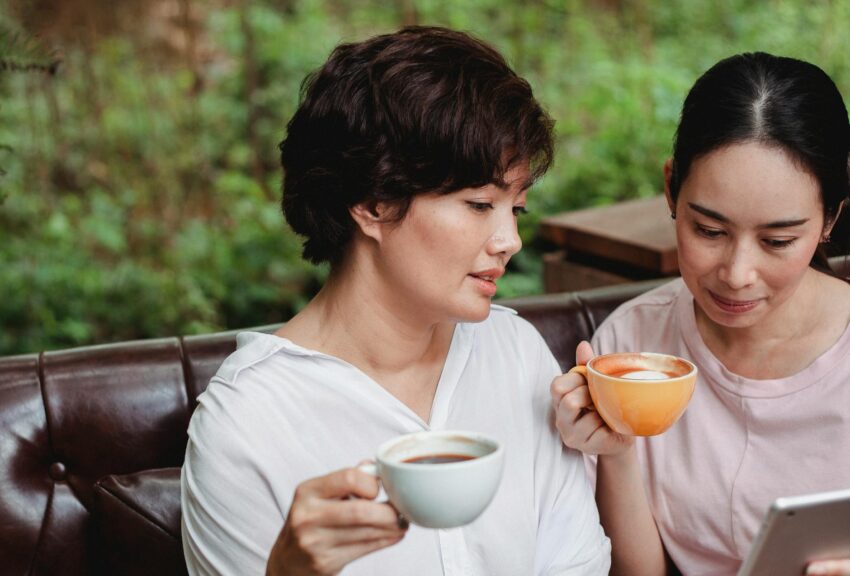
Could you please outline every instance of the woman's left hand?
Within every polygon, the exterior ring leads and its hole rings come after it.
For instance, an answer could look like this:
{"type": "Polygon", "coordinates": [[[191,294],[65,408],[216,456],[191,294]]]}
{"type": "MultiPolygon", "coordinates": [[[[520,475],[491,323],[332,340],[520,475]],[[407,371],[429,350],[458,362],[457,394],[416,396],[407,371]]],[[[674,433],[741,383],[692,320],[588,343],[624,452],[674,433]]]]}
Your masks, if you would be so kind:
{"type": "MultiPolygon", "coordinates": [[[[609,455],[624,454],[634,443],[633,437],[622,435],[609,428],[594,407],[585,377],[577,373],[569,372],[555,378],[550,385],[550,390],[555,413],[555,425],[564,444],[568,447],[587,454],[600,455],[609,455]]],[[[585,364],[593,358],[593,350],[588,342],[582,340],[577,347],[576,354],[577,364],[585,364]]]]}
{"type": "Polygon", "coordinates": [[[832,576],[850,576],[850,558],[845,559],[815,561],[809,564],[806,568],[805,575],[832,576]]]}

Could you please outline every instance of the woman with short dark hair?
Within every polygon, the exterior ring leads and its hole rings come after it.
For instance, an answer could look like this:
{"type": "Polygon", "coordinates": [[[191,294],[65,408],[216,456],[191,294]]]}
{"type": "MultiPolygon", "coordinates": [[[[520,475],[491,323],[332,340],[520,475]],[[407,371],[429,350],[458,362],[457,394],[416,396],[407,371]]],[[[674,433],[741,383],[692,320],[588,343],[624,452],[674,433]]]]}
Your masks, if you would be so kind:
{"type": "Polygon", "coordinates": [[[281,147],[284,181],[283,210],[292,228],[305,237],[304,256],[314,262],[330,262],[330,275],[317,297],[274,334],[240,333],[237,351],[226,360],[202,396],[192,420],[182,480],[183,532],[186,560],[191,574],[449,574],[543,574],[598,575],[608,573],[610,552],[578,452],[564,449],[553,423],[547,387],[560,368],[535,328],[508,310],[491,304],[497,281],[520,246],[516,218],[524,212],[529,186],[547,170],[552,158],[552,122],[534,98],[529,84],[515,74],[495,50],[466,34],[444,29],[416,27],[338,47],[305,85],[303,98],[281,147]],[[387,503],[377,501],[378,480],[352,466],[371,457],[386,439],[427,429],[463,429],[486,433],[504,445],[506,459],[500,489],[482,516],[467,526],[445,531],[408,526],[387,503]]]}
{"type": "Polygon", "coordinates": [[[524,163],[528,164],[529,178],[523,189],[547,171],[553,159],[552,122],[537,103],[527,82],[512,72],[500,55],[490,45],[470,41],[468,36],[447,30],[412,28],[395,35],[378,36],[364,42],[337,46],[324,66],[305,80],[301,104],[289,123],[286,138],[280,147],[284,176],[283,208],[288,224],[304,238],[304,257],[315,263],[339,262],[357,224],[348,212],[353,205],[384,203],[393,210],[382,217],[402,221],[413,197],[424,193],[441,194],[493,184],[504,186],[505,171],[524,163]]]}
{"type": "MultiPolygon", "coordinates": [[[[807,62],[760,53],[735,55],[716,64],[695,83],[684,103],[672,157],[664,166],[665,189],[676,230],[681,277],[620,306],[597,330],[591,346],[580,344],[577,359],[582,364],[596,353],[647,351],[670,353],[690,360],[699,367],[699,381],[688,409],[676,424],[659,437],[635,438],[616,434],[591,410],[585,379],[572,373],[556,379],[551,386],[564,444],[597,456],[596,493],[603,524],[612,541],[612,574],[666,574],[665,553],[684,574],[735,575],[772,501],[779,497],[847,488],[850,477],[850,285],[830,272],[822,250],[849,195],[850,126],[844,102],[832,80],[819,68],[807,62]]],[[[817,574],[834,573],[822,563],[817,574]]]]}

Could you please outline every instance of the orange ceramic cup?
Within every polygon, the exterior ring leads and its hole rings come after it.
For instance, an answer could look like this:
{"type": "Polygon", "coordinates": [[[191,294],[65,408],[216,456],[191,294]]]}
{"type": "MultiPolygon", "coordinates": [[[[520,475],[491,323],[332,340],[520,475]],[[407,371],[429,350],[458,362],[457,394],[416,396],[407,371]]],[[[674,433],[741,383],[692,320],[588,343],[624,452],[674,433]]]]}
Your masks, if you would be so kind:
{"type": "Polygon", "coordinates": [[[577,366],[569,370],[585,376],[593,403],[597,411],[610,428],[622,434],[637,436],[652,436],[666,431],[683,413],[692,396],[695,387],[698,371],[693,363],[675,356],[653,353],[615,353],[595,357],[585,366],[577,366]]]}

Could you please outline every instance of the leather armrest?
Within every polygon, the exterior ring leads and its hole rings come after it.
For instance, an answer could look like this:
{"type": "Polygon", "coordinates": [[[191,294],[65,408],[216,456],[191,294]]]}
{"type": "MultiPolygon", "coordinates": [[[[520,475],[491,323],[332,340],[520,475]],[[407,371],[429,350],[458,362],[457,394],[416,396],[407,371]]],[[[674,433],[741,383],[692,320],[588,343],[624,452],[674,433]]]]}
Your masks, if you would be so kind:
{"type": "Polygon", "coordinates": [[[131,575],[187,575],[182,547],[180,519],[180,467],[150,470],[124,475],[109,475],[99,480],[94,486],[94,522],[103,557],[104,573],[131,575]]]}

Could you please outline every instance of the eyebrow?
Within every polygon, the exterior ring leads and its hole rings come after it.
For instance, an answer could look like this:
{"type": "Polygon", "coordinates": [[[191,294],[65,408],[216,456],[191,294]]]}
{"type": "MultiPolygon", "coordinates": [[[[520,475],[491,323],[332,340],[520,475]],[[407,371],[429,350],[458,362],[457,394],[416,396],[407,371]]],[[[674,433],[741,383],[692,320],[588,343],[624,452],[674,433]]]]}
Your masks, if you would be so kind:
{"type": "MultiPolygon", "coordinates": [[[[497,179],[492,182],[497,187],[502,190],[507,191],[518,181],[518,179],[507,183],[504,179],[497,179]]],[[[525,191],[529,191],[535,183],[535,178],[530,177],[522,181],[522,186],[519,193],[525,191]]]]}
{"type": "MultiPolygon", "coordinates": [[[[799,219],[780,220],[760,225],[757,228],[766,229],[783,228],[799,226],[809,221],[808,217],[799,219]]],[[[729,219],[723,215],[715,211],[691,202],[687,202],[688,206],[693,210],[705,216],[723,223],[729,223],[729,219]]]]}

